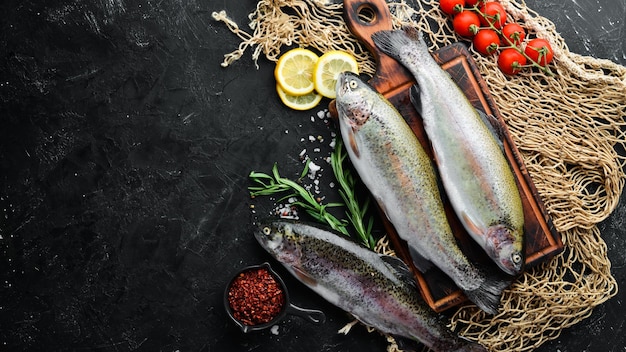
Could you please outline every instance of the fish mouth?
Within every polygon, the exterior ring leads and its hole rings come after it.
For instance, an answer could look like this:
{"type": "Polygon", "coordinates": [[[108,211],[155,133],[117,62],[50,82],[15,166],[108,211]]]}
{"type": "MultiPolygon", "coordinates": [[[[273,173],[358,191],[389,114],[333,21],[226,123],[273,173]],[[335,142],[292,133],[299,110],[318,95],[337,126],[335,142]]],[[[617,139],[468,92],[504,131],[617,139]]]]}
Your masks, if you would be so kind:
{"type": "Polygon", "coordinates": [[[339,76],[336,85],[336,93],[337,97],[341,97],[346,93],[349,88],[346,83],[347,83],[347,77],[346,72],[342,72],[339,76]]]}
{"type": "Polygon", "coordinates": [[[337,80],[336,87],[336,91],[337,97],[341,97],[347,93],[353,90],[351,86],[350,87],[350,82],[354,79],[360,77],[354,73],[349,71],[341,72],[337,80]]]}

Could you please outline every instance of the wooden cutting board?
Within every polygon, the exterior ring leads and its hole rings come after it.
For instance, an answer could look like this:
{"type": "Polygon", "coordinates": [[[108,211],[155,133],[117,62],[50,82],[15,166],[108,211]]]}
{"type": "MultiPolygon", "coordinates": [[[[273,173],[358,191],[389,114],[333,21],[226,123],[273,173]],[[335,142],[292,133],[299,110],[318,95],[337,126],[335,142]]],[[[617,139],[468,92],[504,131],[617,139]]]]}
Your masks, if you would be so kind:
{"type": "MultiPolygon", "coordinates": [[[[555,230],[538,193],[513,142],[504,122],[469,52],[463,44],[457,43],[443,48],[433,53],[434,58],[462,89],[475,107],[496,117],[505,137],[504,144],[506,156],[513,169],[524,206],[526,250],[526,267],[533,266],[550,258],[562,251],[563,245],[559,235],[555,230]]],[[[369,82],[372,86],[389,100],[400,112],[432,158],[432,152],[422,124],[421,118],[410,102],[409,89],[415,82],[411,74],[394,59],[379,51],[371,39],[371,35],[380,30],[393,29],[389,9],[383,0],[344,0],[344,18],[350,30],[368,49],[373,55],[377,64],[377,71],[369,82]]],[[[444,273],[435,268],[423,273],[413,266],[405,241],[399,238],[392,225],[382,216],[388,234],[397,253],[410,267],[418,281],[421,292],[427,303],[436,311],[442,311],[467,301],[466,297],[444,273]]],[[[465,230],[444,195],[442,195],[449,222],[461,248],[471,260],[498,268],[465,230]]],[[[333,101],[329,111],[336,113],[333,101]]]]}

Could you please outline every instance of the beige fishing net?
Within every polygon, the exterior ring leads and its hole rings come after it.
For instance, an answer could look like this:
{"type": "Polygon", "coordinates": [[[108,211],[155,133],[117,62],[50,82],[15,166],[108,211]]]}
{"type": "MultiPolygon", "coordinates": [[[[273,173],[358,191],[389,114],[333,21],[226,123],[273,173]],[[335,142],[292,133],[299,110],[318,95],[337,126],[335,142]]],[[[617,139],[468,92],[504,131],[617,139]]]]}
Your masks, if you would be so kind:
{"type": "MultiPolygon", "coordinates": [[[[555,53],[551,77],[529,68],[516,77],[507,77],[500,72],[493,57],[484,57],[470,49],[521,154],[528,170],[565,245],[564,252],[545,264],[529,270],[505,292],[499,314],[490,317],[472,305],[459,308],[452,316],[452,328],[467,338],[478,341],[493,351],[529,351],[558,336],[562,330],[588,317],[593,309],[616,294],[618,287],[611,273],[606,246],[596,225],[607,217],[617,204],[624,185],[626,158],[618,154],[626,145],[626,68],[609,61],[581,56],[570,52],[552,23],[527,7],[522,0],[501,0],[502,4],[514,20],[524,26],[529,33],[550,40],[555,53]]],[[[263,55],[274,62],[289,46],[311,47],[323,52],[333,49],[348,50],[356,56],[362,72],[374,74],[374,64],[370,55],[350,34],[342,19],[342,5],[320,0],[261,0],[250,16],[249,30],[242,30],[223,12],[212,13],[214,18],[225,23],[241,40],[238,49],[226,56],[222,66],[228,66],[241,57],[249,49],[255,62],[263,55]]],[[[437,8],[438,1],[397,0],[388,2],[396,27],[409,23],[417,26],[427,34],[434,50],[461,40],[453,34],[450,22],[437,8]]]]}

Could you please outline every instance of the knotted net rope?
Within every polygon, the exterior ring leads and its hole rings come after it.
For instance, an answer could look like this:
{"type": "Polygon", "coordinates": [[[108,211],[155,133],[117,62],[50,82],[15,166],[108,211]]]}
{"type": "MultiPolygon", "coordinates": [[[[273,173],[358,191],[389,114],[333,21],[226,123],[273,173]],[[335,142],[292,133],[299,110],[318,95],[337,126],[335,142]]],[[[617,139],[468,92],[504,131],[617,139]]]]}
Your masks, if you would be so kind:
{"type": "MultiPolygon", "coordinates": [[[[461,335],[485,345],[492,351],[529,351],[558,336],[562,330],[588,317],[595,307],[617,294],[617,283],[611,274],[606,245],[596,225],[608,217],[618,203],[624,185],[626,158],[618,153],[626,149],[626,68],[610,61],[575,54],[570,51],[552,22],[528,8],[523,0],[501,0],[506,12],[531,35],[548,39],[554,50],[553,77],[529,68],[513,78],[500,73],[494,57],[484,57],[470,49],[542,199],[564,244],[564,251],[553,259],[524,273],[504,294],[499,314],[491,317],[472,305],[460,307],[452,314],[451,327],[461,335]]],[[[222,66],[227,66],[240,59],[249,48],[255,64],[262,55],[270,61],[276,61],[281,53],[294,46],[315,48],[321,53],[335,49],[349,51],[355,56],[363,73],[374,74],[375,68],[371,55],[350,33],[343,20],[341,3],[318,0],[261,0],[249,17],[249,31],[243,30],[222,11],[213,13],[214,19],[224,22],[241,41],[237,49],[226,55],[222,66]]],[[[451,29],[451,21],[438,9],[436,0],[388,0],[395,28],[408,24],[419,27],[430,40],[432,51],[460,40],[451,29]]]]}

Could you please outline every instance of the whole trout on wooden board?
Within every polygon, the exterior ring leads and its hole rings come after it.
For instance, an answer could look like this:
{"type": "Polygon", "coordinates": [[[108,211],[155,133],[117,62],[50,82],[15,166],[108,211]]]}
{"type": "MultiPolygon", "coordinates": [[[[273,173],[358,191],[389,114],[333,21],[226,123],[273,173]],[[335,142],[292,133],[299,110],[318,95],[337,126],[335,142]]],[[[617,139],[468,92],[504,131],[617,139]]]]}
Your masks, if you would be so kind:
{"type": "Polygon", "coordinates": [[[448,351],[485,352],[488,351],[479,344],[462,339],[448,329],[442,317],[432,311],[421,298],[410,270],[399,258],[378,254],[336,233],[316,226],[293,221],[279,219],[260,223],[254,234],[260,245],[298,279],[332,304],[350,313],[361,322],[384,333],[420,341],[433,351],[450,352],[448,351]]]}
{"type": "Polygon", "coordinates": [[[512,170],[502,150],[502,144],[485,115],[475,109],[458,86],[430,55],[427,46],[418,30],[412,27],[406,27],[401,30],[379,31],[371,37],[380,50],[399,61],[414,75],[418,85],[411,88],[411,100],[423,119],[424,128],[432,147],[441,180],[453,208],[467,231],[497,265],[507,274],[515,275],[523,271],[524,257],[524,217],[522,203],[512,170]]]}
{"type": "Polygon", "coordinates": [[[405,240],[417,266],[423,269],[422,258],[432,262],[455,282],[468,298],[486,312],[496,314],[502,291],[510,282],[485,271],[469,261],[458,245],[446,217],[433,165],[419,141],[398,111],[381,95],[356,75],[348,72],[340,75],[336,88],[337,92],[336,103],[342,137],[353,166],[401,238],[405,240]]]}

